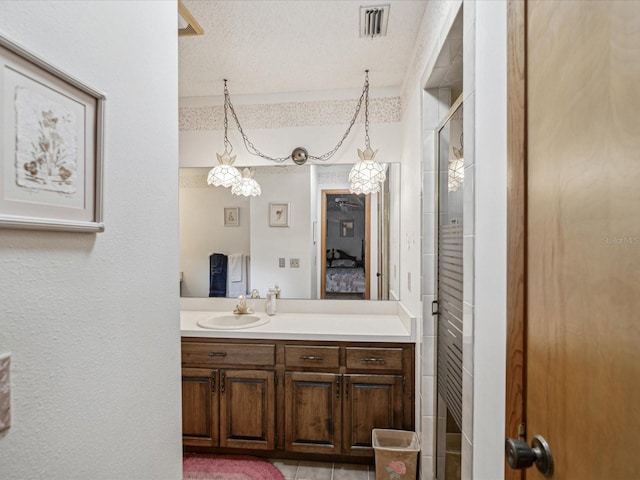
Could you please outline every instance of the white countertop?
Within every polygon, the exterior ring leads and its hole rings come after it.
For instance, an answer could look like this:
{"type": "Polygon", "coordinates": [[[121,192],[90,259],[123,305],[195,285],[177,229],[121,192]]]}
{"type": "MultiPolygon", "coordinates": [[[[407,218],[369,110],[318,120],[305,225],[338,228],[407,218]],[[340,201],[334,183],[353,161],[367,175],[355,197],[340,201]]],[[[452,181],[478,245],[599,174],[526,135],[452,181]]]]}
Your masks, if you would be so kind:
{"type": "MultiPolygon", "coordinates": [[[[357,341],[411,343],[414,339],[406,320],[397,315],[391,314],[314,313],[282,312],[270,317],[262,312],[257,312],[253,315],[269,319],[268,323],[247,329],[227,330],[201,328],[196,322],[210,317],[230,314],[230,311],[191,310],[182,310],[180,314],[181,322],[181,333],[183,337],[267,339],[294,340],[357,341]]],[[[413,325],[415,321],[408,324],[413,325]]]]}

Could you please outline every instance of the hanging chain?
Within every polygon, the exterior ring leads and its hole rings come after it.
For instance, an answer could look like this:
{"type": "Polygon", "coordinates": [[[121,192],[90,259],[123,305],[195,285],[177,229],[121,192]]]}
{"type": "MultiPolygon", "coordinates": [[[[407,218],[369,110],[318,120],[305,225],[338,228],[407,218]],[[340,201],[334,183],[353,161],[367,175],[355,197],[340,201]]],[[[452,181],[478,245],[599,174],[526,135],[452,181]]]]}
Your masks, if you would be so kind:
{"type": "MultiPolygon", "coordinates": [[[[365,81],[362,93],[358,101],[354,115],[348,127],[343,136],[334,148],[330,151],[317,157],[315,156],[309,155],[309,159],[324,161],[328,160],[335,154],[349,134],[357,119],[361,108],[363,99],[365,99],[365,127],[368,132],[368,114],[367,113],[369,85],[368,76],[368,70],[366,70],[365,81]]],[[[368,143],[368,133],[367,133],[365,138],[368,143]]]]}
{"type": "Polygon", "coordinates": [[[369,106],[369,97],[368,92],[369,88],[368,77],[368,70],[366,70],[365,83],[366,94],[365,99],[365,147],[368,148],[370,147],[369,128],[369,118],[368,114],[369,106]]]}
{"type": "MultiPolygon", "coordinates": [[[[348,136],[359,115],[363,101],[365,101],[365,141],[367,148],[369,145],[369,136],[368,132],[369,126],[368,114],[369,96],[369,87],[368,70],[366,70],[365,81],[362,92],[357,104],[355,112],[344,134],[335,147],[331,150],[319,156],[308,155],[308,160],[325,161],[330,159],[338,150],[348,136]]],[[[229,143],[226,135],[227,129],[227,105],[242,137],[247,151],[251,154],[273,162],[282,163],[291,158],[291,155],[284,157],[271,157],[261,152],[249,139],[242,128],[230,98],[226,79],[224,85],[225,109],[225,146],[229,143]]]]}
{"type": "Polygon", "coordinates": [[[227,136],[228,128],[228,122],[227,111],[229,103],[228,101],[227,86],[227,81],[225,78],[224,81],[225,98],[224,107],[224,140],[225,150],[229,155],[233,151],[233,147],[228,139],[228,134],[227,136]]]}

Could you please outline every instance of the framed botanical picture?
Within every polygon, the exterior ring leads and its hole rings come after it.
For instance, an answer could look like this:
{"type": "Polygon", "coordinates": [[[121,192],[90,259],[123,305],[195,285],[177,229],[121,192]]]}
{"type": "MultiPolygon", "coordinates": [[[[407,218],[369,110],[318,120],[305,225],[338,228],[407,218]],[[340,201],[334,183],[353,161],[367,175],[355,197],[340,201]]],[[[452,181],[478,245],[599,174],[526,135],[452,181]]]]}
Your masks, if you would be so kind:
{"type": "Polygon", "coordinates": [[[343,237],[353,237],[354,235],[354,220],[341,220],[340,225],[340,236],[343,237]]]}
{"type": "Polygon", "coordinates": [[[289,227],[289,203],[270,203],[269,208],[269,225],[273,227],[289,227]]]}
{"type": "Polygon", "coordinates": [[[239,227],[239,207],[224,207],[224,227],[239,227]]]}
{"type": "Polygon", "coordinates": [[[7,228],[93,232],[103,232],[102,212],[103,122],[105,95],[60,70],[0,34],[0,228],[7,228]]]}

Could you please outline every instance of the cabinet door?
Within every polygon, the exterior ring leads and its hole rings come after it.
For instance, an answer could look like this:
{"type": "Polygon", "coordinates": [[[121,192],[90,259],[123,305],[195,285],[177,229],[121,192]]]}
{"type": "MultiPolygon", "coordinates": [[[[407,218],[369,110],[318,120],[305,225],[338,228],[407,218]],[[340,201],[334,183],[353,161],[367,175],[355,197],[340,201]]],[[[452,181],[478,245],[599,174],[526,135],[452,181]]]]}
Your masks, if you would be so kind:
{"type": "Polygon", "coordinates": [[[344,380],[345,385],[344,412],[344,453],[348,455],[365,456],[373,456],[372,441],[372,432],[373,428],[402,429],[403,425],[403,377],[396,375],[345,375],[344,380]]]}
{"type": "Polygon", "coordinates": [[[341,375],[326,373],[312,373],[288,372],[286,376],[285,395],[285,449],[294,452],[337,454],[341,454],[341,375]]]}
{"type": "Polygon", "coordinates": [[[218,446],[218,396],[215,390],[218,371],[209,369],[182,368],[182,420],[183,444],[193,446],[218,446]]]}
{"type": "Polygon", "coordinates": [[[275,372],[271,371],[249,370],[223,370],[220,374],[220,447],[260,449],[271,450],[275,448],[275,372]]]}

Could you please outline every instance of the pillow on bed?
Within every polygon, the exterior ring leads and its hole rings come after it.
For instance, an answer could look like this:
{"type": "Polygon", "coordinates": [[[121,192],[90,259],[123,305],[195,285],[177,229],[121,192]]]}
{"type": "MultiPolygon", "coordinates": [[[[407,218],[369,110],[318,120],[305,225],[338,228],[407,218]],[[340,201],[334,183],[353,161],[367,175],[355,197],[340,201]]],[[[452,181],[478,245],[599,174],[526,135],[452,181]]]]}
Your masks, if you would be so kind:
{"type": "Polygon", "coordinates": [[[331,267],[340,267],[351,268],[356,267],[356,262],[355,260],[343,259],[339,259],[337,260],[333,260],[331,263],[331,267]]]}

